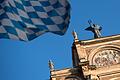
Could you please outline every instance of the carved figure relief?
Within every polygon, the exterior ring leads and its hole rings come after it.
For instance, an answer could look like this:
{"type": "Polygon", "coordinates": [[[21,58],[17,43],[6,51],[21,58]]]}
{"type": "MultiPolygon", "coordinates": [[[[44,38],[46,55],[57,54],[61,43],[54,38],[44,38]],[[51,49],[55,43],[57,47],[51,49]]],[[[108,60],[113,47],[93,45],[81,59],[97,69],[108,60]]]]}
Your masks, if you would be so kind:
{"type": "Polygon", "coordinates": [[[93,65],[96,65],[97,67],[106,66],[110,66],[111,65],[120,63],[120,51],[112,49],[105,49],[107,50],[98,51],[93,58],[93,65]]]}

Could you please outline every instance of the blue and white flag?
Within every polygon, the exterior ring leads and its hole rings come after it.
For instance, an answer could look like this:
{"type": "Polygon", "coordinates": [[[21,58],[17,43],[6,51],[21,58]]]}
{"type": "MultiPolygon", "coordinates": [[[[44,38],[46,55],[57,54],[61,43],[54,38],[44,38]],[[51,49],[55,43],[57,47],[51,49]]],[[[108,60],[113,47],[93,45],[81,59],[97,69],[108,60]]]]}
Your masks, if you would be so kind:
{"type": "Polygon", "coordinates": [[[68,27],[69,23],[70,15],[70,5],[67,0],[0,0],[0,38],[12,39],[16,40],[29,41],[37,37],[42,34],[46,33],[47,32],[51,32],[56,34],[63,35],[66,31],[68,27]]]}

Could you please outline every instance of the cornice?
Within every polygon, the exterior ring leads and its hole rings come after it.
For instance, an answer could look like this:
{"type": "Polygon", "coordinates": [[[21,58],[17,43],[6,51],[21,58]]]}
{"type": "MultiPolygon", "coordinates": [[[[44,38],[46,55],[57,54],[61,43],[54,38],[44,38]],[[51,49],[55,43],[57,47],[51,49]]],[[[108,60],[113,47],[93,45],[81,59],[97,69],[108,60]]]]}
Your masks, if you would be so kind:
{"type": "Polygon", "coordinates": [[[84,45],[82,46],[87,45],[92,45],[96,44],[109,42],[116,41],[120,41],[120,33],[119,35],[115,35],[104,37],[99,38],[95,39],[87,40],[83,40],[79,41],[79,44],[84,45]]]}

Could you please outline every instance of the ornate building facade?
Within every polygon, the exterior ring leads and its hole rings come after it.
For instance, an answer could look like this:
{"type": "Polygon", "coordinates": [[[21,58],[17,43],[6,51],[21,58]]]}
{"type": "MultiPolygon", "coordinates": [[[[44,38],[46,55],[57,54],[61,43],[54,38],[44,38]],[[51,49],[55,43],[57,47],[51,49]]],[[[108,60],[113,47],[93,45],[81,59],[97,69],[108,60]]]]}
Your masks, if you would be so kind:
{"type": "MultiPolygon", "coordinates": [[[[120,35],[116,35],[105,37],[95,36],[95,38],[90,40],[78,40],[78,38],[76,32],[73,32],[74,40],[72,47],[72,54],[73,68],[68,68],[60,70],[54,70],[53,66],[50,61],[49,64],[51,67],[51,72],[50,70],[51,75],[50,76],[50,80],[120,80],[120,35]]],[[[95,32],[94,34],[96,34],[95,32]]]]}

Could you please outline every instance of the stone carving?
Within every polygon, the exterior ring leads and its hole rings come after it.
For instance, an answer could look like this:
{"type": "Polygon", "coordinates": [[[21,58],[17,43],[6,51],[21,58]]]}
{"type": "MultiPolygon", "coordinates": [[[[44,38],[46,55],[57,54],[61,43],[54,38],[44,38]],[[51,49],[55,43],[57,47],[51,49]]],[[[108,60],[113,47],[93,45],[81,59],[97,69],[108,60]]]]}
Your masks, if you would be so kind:
{"type": "Polygon", "coordinates": [[[110,66],[111,65],[120,63],[120,51],[109,49],[111,50],[104,50],[97,52],[93,59],[93,64],[97,66],[97,67],[106,66],[110,66]]]}
{"type": "Polygon", "coordinates": [[[72,33],[72,34],[74,38],[74,39],[78,39],[77,32],[76,34],[75,29],[72,33]]]}
{"type": "Polygon", "coordinates": [[[48,64],[49,64],[50,71],[53,71],[54,69],[54,65],[52,61],[50,59],[48,64]]]}

